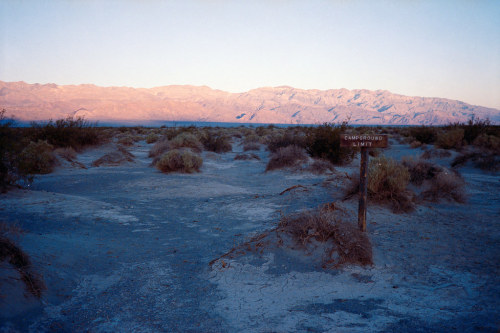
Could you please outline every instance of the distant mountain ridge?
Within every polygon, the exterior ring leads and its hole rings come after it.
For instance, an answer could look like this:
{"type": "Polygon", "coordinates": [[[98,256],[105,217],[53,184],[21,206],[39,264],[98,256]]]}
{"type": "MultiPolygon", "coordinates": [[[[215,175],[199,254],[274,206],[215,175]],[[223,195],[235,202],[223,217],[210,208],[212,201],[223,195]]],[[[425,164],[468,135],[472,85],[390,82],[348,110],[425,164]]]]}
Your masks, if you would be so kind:
{"type": "Polygon", "coordinates": [[[328,122],[338,122],[349,119],[350,124],[413,125],[444,124],[457,121],[463,122],[474,116],[480,119],[488,118],[495,123],[500,123],[500,110],[467,104],[463,102],[441,98],[415,97],[394,94],[384,90],[373,91],[340,89],[324,90],[304,90],[286,86],[258,88],[242,93],[231,93],[202,86],[175,85],[151,88],[109,87],[101,87],[89,84],[76,85],[30,84],[23,82],[0,82],[0,109],[6,109],[8,114],[20,120],[43,120],[64,118],[70,115],[84,117],[90,120],[113,121],[147,121],[154,120],[259,123],[314,124],[328,122]]]}

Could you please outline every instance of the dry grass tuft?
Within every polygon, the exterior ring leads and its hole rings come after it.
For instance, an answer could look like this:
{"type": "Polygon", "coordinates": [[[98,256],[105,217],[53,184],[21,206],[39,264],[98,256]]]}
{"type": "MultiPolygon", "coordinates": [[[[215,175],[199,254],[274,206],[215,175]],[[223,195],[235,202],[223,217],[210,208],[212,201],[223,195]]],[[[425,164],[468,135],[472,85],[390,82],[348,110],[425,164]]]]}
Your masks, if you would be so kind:
{"type": "Polygon", "coordinates": [[[307,161],[308,157],[304,149],[295,145],[291,145],[283,148],[278,148],[276,152],[272,154],[270,159],[266,167],[266,171],[269,171],[288,167],[292,167],[296,166],[302,162],[307,161]]]}
{"type": "Polygon", "coordinates": [[[156,168],[165,173],[175,172],[190,173],[199,172],[203,162],[202,158],[198,155],[188,150],[182,150],[174,149],[162,155],[159,159],[155,164],[156,168]]]}
{"type": "Polygon", "coordinates": [[[35,297],[40,298],[46,287],[42,278],[40,275],[33,272],[30,258],[24,251],[12,241],[6,237],[7,232],[11,228],[6,227],[4,223],[0,223],[0,262],[7,260],[19,273],[28,291],[35,297]]]}
{"type": "MultiPolygon", "coordinates": [[[[410,174],[407,168],[403,165],[392,159],[381,156],[370,161],[368,172],[367,190],[369,199],[380,204],[389,204],[395,213],[402,213],[414,210],[414,193],[407,188],[410,180],[410,174]]],[[[353,175],[349,177],[351,182],[345,191],[345,200],[356,195],[359,191],[359,175],[353,175]]]]}
{"type": "Polygon", "coordinates": [[[231,259],[249,252],[263,253],[267,247],[279,247],[285,244],[284,238],[289,239],[294,243],[293,249],[296,245],[308,254],[313,254],[309,251],[322,246],[325,250],[325,254],[322,260],[322,268],[336,268],[349,264],[366,266],[373,264],[372,249],[371,243],[366,233],[361,232],[355,224],[349,223],[344,220],[347,216],[346,212],[333,203],[322,206],[318,209],[282,217],[277,227],[257,235],[210,262],[211,268],[217,261],[223,269],[230,265],[222,259],[231,259]]]}
{"type": "Polygon", "coordinates": [[[326,252],[326,256],[323,267],[338,267],[346,264],[369,265],[373,264],[371,243],[367,235],[359,230],[355,224],[344,221],[345,213],[341,210],[335,208],[333,209],[322,209],[314,211],[309,211],[281,218],[276,232],[290,235],[295,242],[303,247],[307,247],[313,240],[322,243],[329,243],[329,247],[326,252]]]}

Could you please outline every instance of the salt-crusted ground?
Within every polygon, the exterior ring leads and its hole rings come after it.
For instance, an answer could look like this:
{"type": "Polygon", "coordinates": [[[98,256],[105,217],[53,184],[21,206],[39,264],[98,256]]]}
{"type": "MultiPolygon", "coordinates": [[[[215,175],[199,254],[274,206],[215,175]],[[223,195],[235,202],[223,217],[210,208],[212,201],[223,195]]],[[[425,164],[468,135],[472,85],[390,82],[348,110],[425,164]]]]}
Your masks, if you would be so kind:
{"type": "MultiPolygon", "coordinates": [[[[18,241],[31,257],[37,271],[43,274],[48,289],[41,301],[23,297],[24,289],[15,272],[4,262],[0,268],[0,331],[136,332],[177,331],[221,332],[288,332],[292,331],[343,332],[406,332],[495,331],[499,328],[500,288],[500,176],[465,167],[460,170],[467,183],[468,201],[464,204],[446,202],[421,205],[415,212],[395,215],[387,208],[370,205],[368,211],[368,233],[374,248],[374,267],[347,267],[337,270],[323,270],[315,258],[284,248],[273,249],[225,260],[225,268],[218,262],[211,268],[208,263],[255,234],[274,227],[280,216],[342,198],[340,176],[289,172],[285,171],[264,173],[268,152],[258,152],[262,160],[234,161],[234,155],[242,149],[236,142],[233,152],[225,154],[204,153],[202,172],[198,174],[162,174],[150,166],[151,160],[146,156],[150,146],[142,142],[131,149],[136,158],[134,162],[112,167],[92,167],[91,162],[114,148],[110,145],[84,152],[77,157],[87,168],[64,165],[51,174],[37,177],[31,189],[11,191],[0,196],[0,219],[10,224],[17,224],[27,232],[18,241]],[[294,185],[305,186],[281,195],[282,191],[294,185]]],[[[420,154],[421,150],[395,144],[384,154],[397,157],[420,154]]],[[[342,203],[356,222],[356,200],[342,203]]],[[[358,160],[351,165],[337,169],[339,174],[356,171],[358,160]]],[[[437,162],[449,163],[449,158],[437,162]]]]}

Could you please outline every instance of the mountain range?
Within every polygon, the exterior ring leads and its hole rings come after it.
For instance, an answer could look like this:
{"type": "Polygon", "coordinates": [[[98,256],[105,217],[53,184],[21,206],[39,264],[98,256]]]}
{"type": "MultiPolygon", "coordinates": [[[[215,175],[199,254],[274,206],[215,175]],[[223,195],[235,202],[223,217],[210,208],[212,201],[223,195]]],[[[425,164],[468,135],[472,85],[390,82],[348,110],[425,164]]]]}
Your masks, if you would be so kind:
{"type": "Polygon", "coordinates": [[[258,123],[313,124],[349,120],[349,124],[414,125],[435,125],[466,121],[473,116],[479,119],[489,118],[493,123],[500,123],[500,110],[472,105],[459,101],[442,98],[412,97],[392,93],[385,90],[351,90],[343,89],[321,90],[306,90],[285,86],[260,88],[241,93],[232,93],[201,86],[175,85],[151,88],[101,87],[90,84],[75,85],[31,84],[23,82],[0,82],[0,109],[6,109],[6,114],[22,121],[58,119],[70,116],[84,117],[89,120],[110,121],[196,121],[258,123]]]}

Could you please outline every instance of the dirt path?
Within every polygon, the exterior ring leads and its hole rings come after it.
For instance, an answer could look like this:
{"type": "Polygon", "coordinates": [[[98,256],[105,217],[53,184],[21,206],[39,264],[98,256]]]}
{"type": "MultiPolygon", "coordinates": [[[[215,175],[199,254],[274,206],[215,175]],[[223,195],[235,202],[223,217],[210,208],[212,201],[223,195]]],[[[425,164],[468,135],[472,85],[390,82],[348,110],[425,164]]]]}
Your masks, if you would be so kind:
{"type": "MultiPolygon", "coordinates": [[[[17,190],[1,196],[0,219],[18,224],[27,231],[20,243],[44,276],[48,290],[42,301],[24,300],[15,280],[10,280],[8,290],[2,288],[0,328],[24,331],[129,331],[140,332],[169,331],[229,332],[252,331],[261,332],[311,331],[354,332],[379,331],[495,331],[498,325],[500,302],[499,258],[500,220],[500,176],[463,169],[468,186],[469,200],[467,205],[445,203],[422,206],[415,213],[395,215],[385,208],[369,206],[368,231],[374,247],[375,266],[367,269],[356,267],[325,271],[316,265],[311,265],[309,257],[283,249],[228,260],[228,267],[210,269],[209,262],[256,233],[274,227],[280,215],[306,208],[312,208],[340,197],[339,189],[332,183],[324,183],[327,177],[278,171],[264,174],[267,152],[259,152],[262,161],[234,161],[234,156],[241,148],[235,144],[234,152],[220,155],[204,153],[204,163],[201,174],[186,175],[176,174],[165,175],[150,167],[147,152],[150,146],[142,142],[131,150],[136,156],[135,162],[115,167],[90,168],[91,162],[101,156],[110,146],[88,151],[78,157],[89,169],[61,168],[52,174],[38,177],[31,190],[17,190]],[[286,189],[295,185],[303,186],[279,195],[286,189]]],[[[405,147],[395,145],[391,150],[397,157],[405,153],[405,147]]],[[[349,201],[344,207],[355,211],[356,201],[349,201]]],[[[351,171],[354,166],[338,170],[351,171]]]]}

